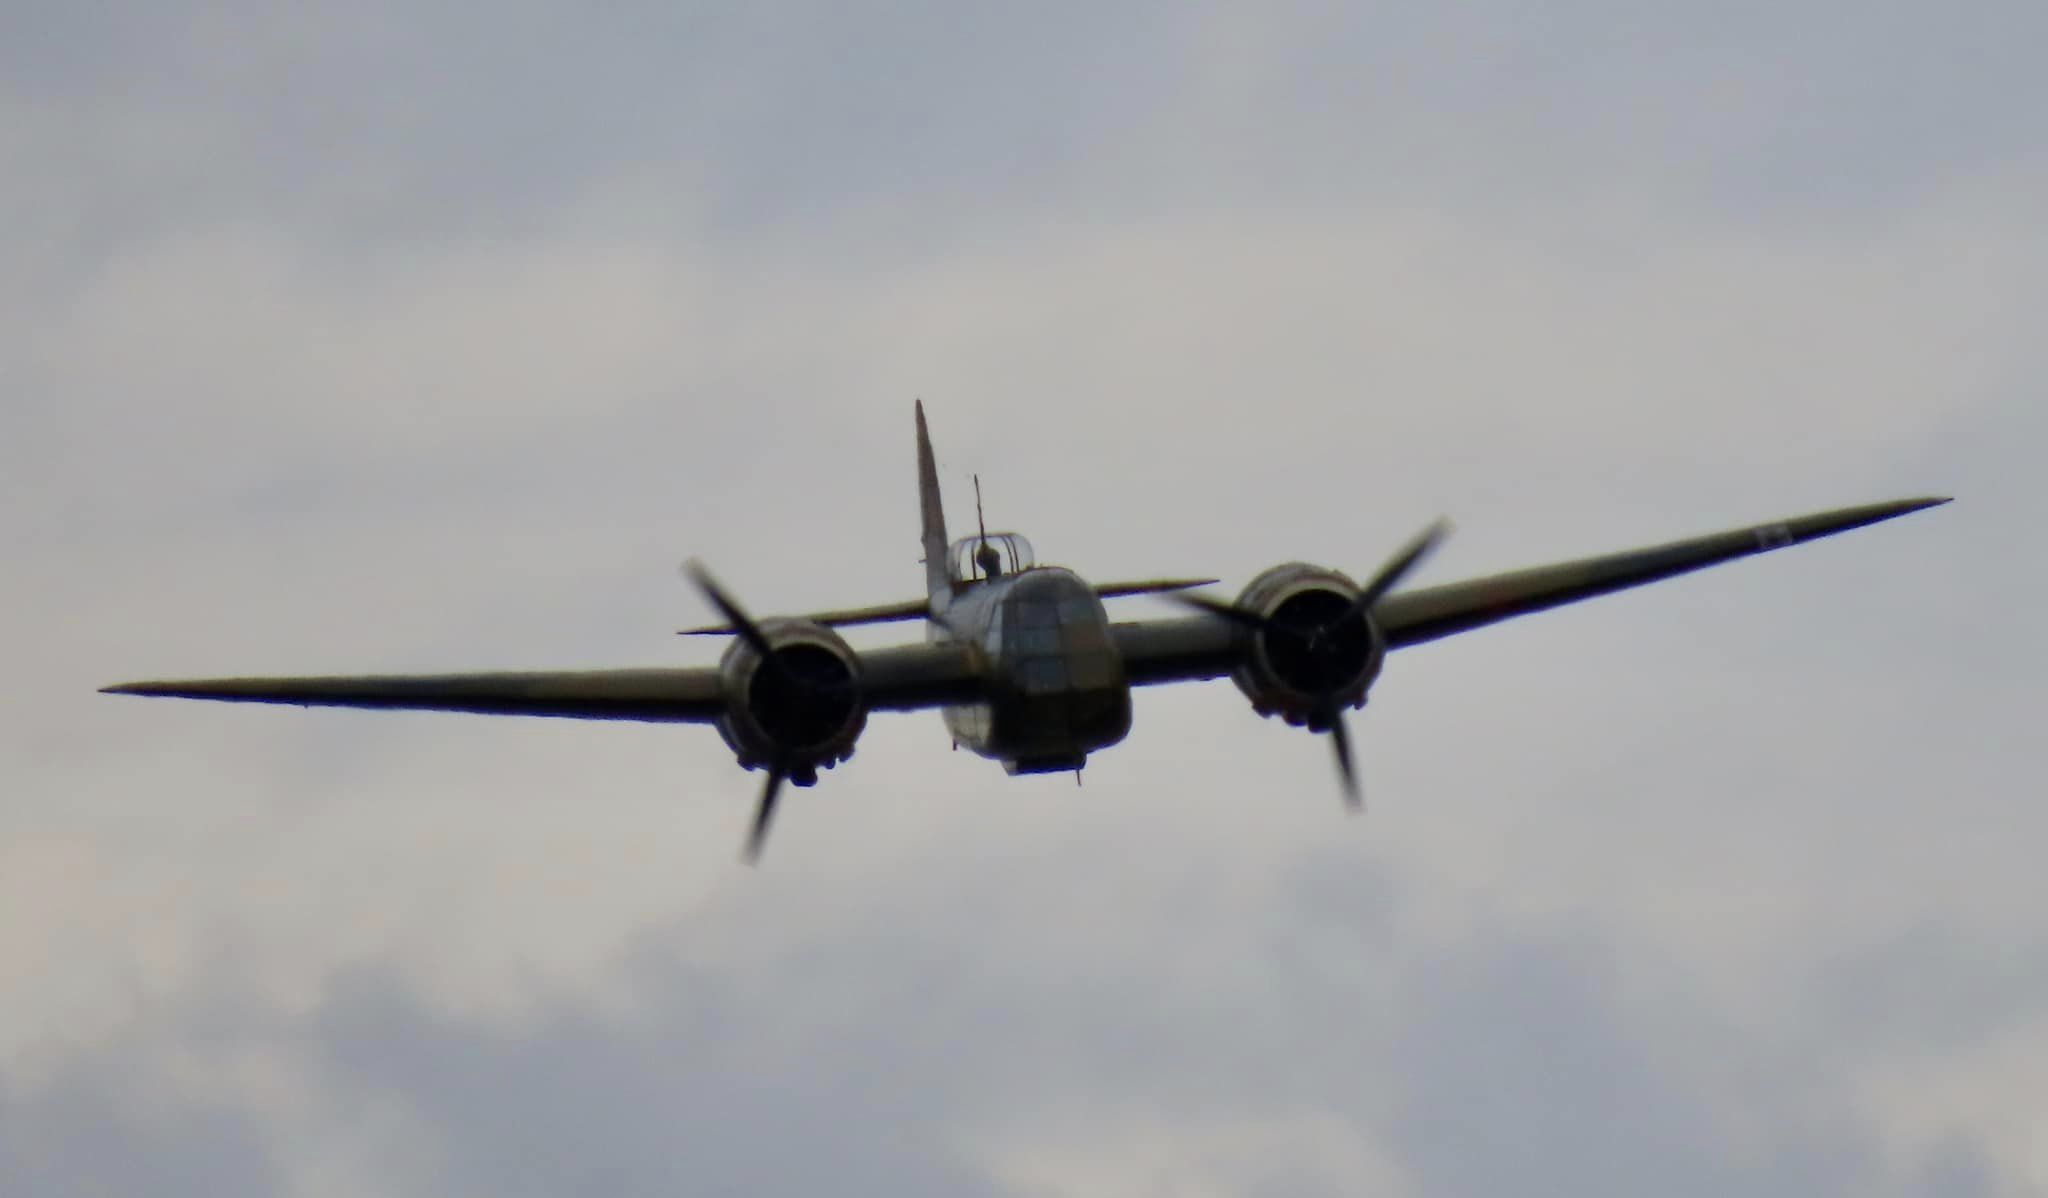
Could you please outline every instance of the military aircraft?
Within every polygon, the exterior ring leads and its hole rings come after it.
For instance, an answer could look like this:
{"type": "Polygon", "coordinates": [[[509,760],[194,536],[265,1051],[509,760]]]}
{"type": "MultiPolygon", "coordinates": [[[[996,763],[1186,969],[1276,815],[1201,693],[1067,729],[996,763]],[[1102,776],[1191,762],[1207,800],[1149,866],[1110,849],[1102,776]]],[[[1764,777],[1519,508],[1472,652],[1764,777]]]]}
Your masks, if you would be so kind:
{"type": "Polygon", "coordinates": [[[850,758],[870,712],[940,708],[956,745],[1001,762],[1012,775],[1081,770],[1089,754],[1119,743],[1131,728],[1131,688],[1230,676],[1258,713],[1330,737],[1343,796],[1354,812],[1363,805],[1343,713],[1363,705],[1387,652],[1947,503],[1947,498],[1915,498],[1835,510],[1656,546],[1419,589],[1395,589],[1448,531],[1441,521],[1418,534],[1361,584],[1339,570],[1303,563],[1280,564],[1256,576],[1232,602],[1190,592],[1215,580],[1162,580],[1092,585],[1070,570],[1038,564],[1026,539],[982,525],[977,481],[977,532],[948,544],[933,450],[920,400],[915,419],[926,595],[910,602],[757,621],[695,560],[683,568],[725,623],[684,633],[731,637],[717,666],[590,671],[222,679],[131,683],[103,688],[111,693],[269,703],[715,724],[744,769],[767,771],[743,857],[758,859],[784,783],[810,787],[822,770],[850,758]],[[910,619],[926,623],[926,643],[855,651],[835,628],[910,619]],[[1103,599],[1155,592],[1196,609],[1186,617],[1112,622],[1103,599]]]}

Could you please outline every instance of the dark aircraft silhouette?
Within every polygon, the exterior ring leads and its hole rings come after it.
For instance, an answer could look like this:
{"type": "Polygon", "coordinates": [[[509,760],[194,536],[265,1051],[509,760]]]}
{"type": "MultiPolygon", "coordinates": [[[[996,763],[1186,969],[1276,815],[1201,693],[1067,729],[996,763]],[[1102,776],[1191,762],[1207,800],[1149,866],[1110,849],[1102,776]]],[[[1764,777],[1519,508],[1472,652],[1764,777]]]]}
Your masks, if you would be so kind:
{"type": "Polygon", "coordinates": [[[1037,564],[1022,536],[985,530],[948,545],[933,454],[920,402],[915,415],[927,598],[893,605],[756,621],[694,560],[684,570],[726,623],[687,632],[733,637],[716,667],[412,676],[253,678],[132,683],[104,688],[109,693],[273,703],[715,724],[743,768],[767,772],[744,855],[753,862],[760,852],[784,782],[812,786],[818,772],[850,757],[870,712],[940,708],[957,745],[1002,762],[1010,774],[1080,770],[1090,753],[1119,743],[1130,730],[1133,687],[1230,676],[1258,712],[1330,737],[1345,798],[1355,811],[1363,806],[1342,712],[1362,705],[1388,651],[1948,503],[1946,498],[1919,498],[1847,508],[1651,547],[1409,591],[1394,589],[1448,530],[1440,521],[1415,537],[1361,585],[1337,570],[1300,563],[1281,564],[1258,575],[1232,603],[1183,592],[1214,580],[1177,580],[1091,585],[1069,570],[1037,564]],[[915,619],[926,621],[928,642],[855,652],[834,627],[915,619]],[[1154,591],[1198,610],[1182,618],[1110,622],[1103,598],[1154,591]]]}

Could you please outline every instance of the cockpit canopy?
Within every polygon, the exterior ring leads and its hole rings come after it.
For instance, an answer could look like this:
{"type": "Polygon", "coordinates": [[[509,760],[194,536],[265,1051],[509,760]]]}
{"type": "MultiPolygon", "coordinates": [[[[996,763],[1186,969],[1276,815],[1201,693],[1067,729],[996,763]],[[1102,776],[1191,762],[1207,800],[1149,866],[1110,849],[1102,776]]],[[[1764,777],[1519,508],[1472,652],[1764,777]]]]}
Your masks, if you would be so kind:
{"type": "Polygon", "coordinates": [[[1036,565],[1031,545],[1022,535],[1014,533],[990,533],[985,536],[970,536],[954,542],[949,551],[950,576],[956,581],[964,582],[1020,573],[1036,565]]]}

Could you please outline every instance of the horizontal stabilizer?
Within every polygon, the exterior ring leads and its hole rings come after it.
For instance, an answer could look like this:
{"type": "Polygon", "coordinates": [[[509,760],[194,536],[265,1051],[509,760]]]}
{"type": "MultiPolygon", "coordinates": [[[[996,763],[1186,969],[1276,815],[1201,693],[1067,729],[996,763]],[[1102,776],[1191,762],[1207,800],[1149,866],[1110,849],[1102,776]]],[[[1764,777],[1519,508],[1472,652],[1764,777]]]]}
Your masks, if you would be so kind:
{"type": "MultiPolygon", "coordinates": [[[[925,619],[929,609],[927,600],[919,599],[892,604],[831,611],[796,617],[812,623],[833,627],[885,623],[925,619]]],[[[730,635],[737,630],[729,623],[680,630],[678,635],[704,636],[713,635],[730,635]]]]}
{"type": "Polygon", "coordinates": [[[1101,584],[1094,587],[1098,596],[1105,598],[1187,590],[1216,584],[1220,580],[1212,579],[1158,579],[1145,581],[1101,584]]]}
{"type": "MultiPolygon", "coordinates": [[[[925,619],[928,614],[927,600],[912,600],[899,603],[810,614],[798,618],[812,623],[833,627],[873,624],[925,619]]],[[[1094,588],[1099,596],[1106,598],[1182,590],[1213,585],[1216,579],[1158,579],[1104,584],[1094,588]]],[[[730,635],[736,630],[728,623],[681,630],[677,635],[730,635]]]]}

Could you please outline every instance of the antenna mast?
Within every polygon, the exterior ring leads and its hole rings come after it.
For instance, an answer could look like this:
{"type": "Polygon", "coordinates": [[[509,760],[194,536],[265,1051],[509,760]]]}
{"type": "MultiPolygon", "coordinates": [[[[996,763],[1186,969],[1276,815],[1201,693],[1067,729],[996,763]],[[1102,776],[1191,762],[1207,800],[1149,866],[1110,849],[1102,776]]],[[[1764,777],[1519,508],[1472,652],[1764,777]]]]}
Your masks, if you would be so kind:
{"type": "Polygon", "coordinates": [[[972,475],[975,494],[978,532],[978,540],[976,558],[976,570],[985,577],[987,572],[983,559],[988,551],[985,520],[983,515],[982,498],[978,472],[972,475]]]}

